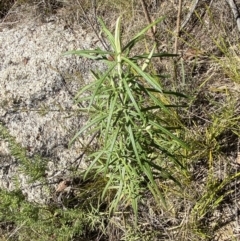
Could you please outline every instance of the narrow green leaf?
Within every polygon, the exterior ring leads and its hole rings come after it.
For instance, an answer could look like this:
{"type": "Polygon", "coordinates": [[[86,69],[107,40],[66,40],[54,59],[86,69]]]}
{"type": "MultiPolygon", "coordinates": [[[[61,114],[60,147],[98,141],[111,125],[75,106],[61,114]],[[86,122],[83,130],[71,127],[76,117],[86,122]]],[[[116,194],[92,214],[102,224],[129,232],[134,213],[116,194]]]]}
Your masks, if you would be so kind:
{"type": "Polygon", "coordinates": [[[132,69],[135,69],[139,75],[143,77],[151,86],[155,88],[159,91],[162,91],[162,88],[161,87],[153,77],[147,73],[141,70],[141,68],[140,68],[133,62],[127,58],[126,58],[122,56],[122,59],[126,62],[134,68],[132,69]]]}
{"type": "Polygon", "coordinates": [[[103,83],[105,79],[109,76],[110,72],[115,68],[116,64],[117,63],[113,63],[104,74],[99,80],[97,83],[96,87],[94,89],[94,93],[93,91],[92,97],[89,104],[89,108],[90,108],[94,101],[95,97],[99,90],[99,89],[103,83]]]}
{"type": "Polygon", "coordinates": [[[156,44],[154,44],[154,46],[149,54],[146,59],[142,67],[142,71],[144,71],[149,64],[154,52],[155,48],[156,48],[156,44]]]}
{"type": "Polygon", "coordinates": [[[123,47],[122,52],[127,51],[127,54],[126,52],[125,56],[129,56],[128,55],[131,50],[136,44],[138,42],[144,38],[144,36],[140,36],[136,38],[127,43],[126,47],[125,45],[124,48],[123,47]]]}
{"type": "MultiPolygon", "coordinates": [[[[105,144],[106,146],[106,142],[108,141],[108,136],[111,123],[113,120],[112,121],[113,114],[116,109],[116,104],[118,96],[116,94],[115,97],[114,97],[112,101],[111,99],[110,106],[110,107],[108,115],[106,128],[105,133],[105,144]]],[[[111,126],[112,128],[114,127],[112,126],[111,126]]]]}
{"type": "MultiPolygon", "coordinates": [[[[96,73],[93,71],[91,71],[92,74],[94,78],[94,82],[93,80],[90,84],[88,84],[82,88],[77,93],[74,99],[77,100],[77,98],[79,103],[80,101],[80,100],[79,96],[88,91],[92,92],[92,91],[95,87],[96,86],[100,85],[100,87],[102,82],[101,76],[96,73]],[[100,84],[98,83],[101,82],[100,84]]],[[[101,94],[109,90],[110,91],[113,89],[109,87],[109,88],[104,86],[104,89],[98,92],[102,93],[101,94]]],[[[89,98],[87,97],[81,97],[84,98],[89,98]]]]}
{"type": "Polygon", "coordinates": [[[89,166],[84,174],[84,178],[82,179],[86,179],[86,178],[88,174],[92,169],[93,167],[99,159],[105,152],[103,149],[101,152],[100,150],[98,154],[92,162],[91,162],[90,166],[89,166]]]}
{"type": "Polygon", "coordinates": [[[124,51],[129,48],[129,47],[135,45],[140,39],[141,41],[142,36],[152,27],[160,22],[164,20],[164,17],[160,17],[162,18],[159,18],[155,21],[143,29],[130,41],[129,42],[123,49],[122,51],[124,51]]]}
{"type": "MultiPolygon", "coordinates": [[[[98,123],[99,123],[108,116],[106,115],[100,115],[98,116],[92,120],[77,132],[70,142],[69,145],[70,145],[75,141],[77,137],[81,135],[84,131],[88,129],[92,126],[97,124],[98,123]]],[[[100,130],[100,125],[99,128],[100,130]]]]}
{"type": "Polygon", "coordinates": [[[94,81],[93,82],[85,86],[79,91],[78,92],[74,98],[75,100],[81,95],[84,93],[85,93],[89,90],[92,91],[92,90],[97,83],[98,82],[94,81]]]}
{"type": "Polygon", "coordinates": [[[150,124],[156,128],[160,130],[165,134],[172,138],[174,140],[184,148],[189,149],[188,145],[181,140],[165,128],[151,120],[150,119],[149,124],[150,124]]]}
{"type": "Polygon", "coordinates": [[[165,19],[165,17],[161,17],[157,19],[146,27],[141,30],[133,39],[138,38],[136,37],[140,36],[144,34],[152,27],[165,19]]]}
{"type": "MultiPolygon", "coordinates": [[[[153,167],[154,169],[159,171],[160,172],[159,175],[164,178],[166,179],[170,179],[176,183],[180,188],[181,186],[181,185],[179,181],[173,177],[171,173],[170,173],[166,170],[161,167],[153,162],[152,162],[148,160],[145,161],[147,162],[149,166],[153,167]]],[[[179,163],[179,166],[183,167],[182,164],[179,163]]]]}
{"type": "Polygon", "coordinates": [[[108,58],[105,56],[109,55],[113,55],[114,53],[109,51],[95,50],[72,50],[74,51],[69,51],[63,54],[65,55],[74,54],[79,56],[84,57],[95,60],[105,60],[108,58]]]}
{"type": "Polygon", "coordinates": [[[167,208],[167,204],[165,199],[163,195],[159,190],[157,191],[155,190],[157,190],[154,184],[154,187],[152,187],[152,183],[148,183],[147,185],[149,190],[150,190],[154,197],[156,201],[158,201],[160,197],[161,202],[165,208],[167,208]]]}
{"type": "Polygon", "coordinates": [[[116,54],[119,55],[121,54],[121,41],[120,30],[121,32],[120,25],[121,21],[120,17],[119,17],[116,22],[115,35],[115,42],[116,50],[116,54]]]}
{"type": "MultiPolygon", "coordinates": [[[[137,225],[138,215],[138,205],[139,193],[137,196],[136,191],[135,189],[137,188],[133,185],[135,184],[134,181],[130,181],[130,195],[132,196],[134,193],[134,197],[129,197],[131,198],[131,202],[134,214],[135,220],[135,225],[137,225]]],[[[138,189],[140,188],[138,187],[137,187],[138,189]]]]}
{"type": "Polygon", "coordinates": [[[130,124],[127,128],[131,142],[134,152],[136,159],[140,167],[142,168],[142,165],[141,160],[139,156],[138,149],[137,151],[136,143],[133,132],[131,125],[130,124]]]}
{"type": "Polygon", "coordinates": [[[114,36],[112,34],[107,28],[105,24],[101,18],[98,18],[99,21],[102,28],[102,29],[106,35],[108,40],[109,40],[110,43],[112,48],[114,51],[115,52],[117,52],[116,49],[114,38],[114,36]]]}
{"type": "Polygon", "coordinates": [[[174,95],[178,97],[187,98],[189,98],[189,96],[185,95],[182,93],[171,91],[163,91],[164,94],[170,95],[174,95]]]}
{"type": "Polygon", "coordinates": [[[110,173],[107,175],[105,175],[109,178],[107,183],[108,184],[106,184],[102,193],[101,198],[102,199],[105,197],[106,193],[110,188],[113,182],[114,176],[114,174],[110,173]]]}
{"type": "Polygon", "coordinates": [[[150,182],[149,184],[148,182],[148,187],[154,196],[156,200],[158,200],[159,196],[161,201],[165,208],[166,207],[167,207],[166,201],[163,195],[160,191],[153,177],[152,170],[151,171],[150,167],[147,162],[145,162],[143,168],[143,174],[144,172],[147,176],[150,182]]]}
{"type": "Polygon", "coordinates": [[[125,89],[128,95],[131,100],[131,101],[135,108],[138,114],[143,121],[144,121],[144,118],[140,109],[134,97],[132,92],[129,87],[127,82],[126,79],[122,79],[125,89]]]}
{"type": "Polygon", "coordinates": [[[190,105],[183,104],[181,105],[165,105],[165,107],[170,108],[184,108],[189,106],[190,105]]]}
{"type": "Polygon", "coordinates": [[[65,52],[63,55],[68,55],[73,54],[85,57],[87,55],[93,54],[106,55],[110,55],[114,54],[113,52],[109,51],[107,51],[99,49],[94,49],[96,50],[74,50],[65,52]]]}
{"type": "MultiPolygon", "coordinates": [[[[105,167],[105,174],[106,174],[110,161],[111,163],[111,159],[113,152],[113,151],[115,147],[119,132],[120,128],[118,126],[117,131],[116,129],[111,140],[107,140],[110,141],[111,141],[111,143],[110,147],[107,151],[107,159],[105,167]]],[[[118,151],[116,150],[115,150],[116,152],[118,151]]]]}
{"type": "Polygon", "coordinates": [[[122,77],[122,73],[121,58],[121,44],[120,27],[120,16],[117,20],[116,24],[115,33],[115,40],[116,54],[117,60],[116,58],[118,65],[117,64],[119,79],[123,78],[122,77]]]}
{"type": "MultiPolygon", "coordinates": [[[[152,54],[151,58],[160,57],[160,58],[165,57],[176,57],[179,55],[177,54],[160,53],[155,53],[153,54],[152,54]]],[[[130,58],[131,60],[135,60],[144,59],[148,58],[149,54],[144,54],[140,55],[136,55],[130,58]]]]}
{"type": "Polygon", "coordinates": [[[157,97],[150,92],[148,92],[148,93],[151,98],[155,103],[156,104],[160,106],[158,107],[162,107],[160,108],[166,112],[164,113],[167,113],[171,115],[172,115],[171,111],[169,110],[168,109],[166,106],[160,99],[156,98],[157,97]]]}
{"type": "MultiPolygon", "coordinates": [[[[83,96],[85,97],[81,97],[76,100],[76,103],[81,103],[85,101],[88,101],[92,99],[92,96],[83,96]]],[[[102,101],[107,99],[109,96],[110,95],[106,94],[104,95],[97,95],[97,100],[99,101],[103,100],[102,101]]],[[[93,107],[93,104],[92,105],[93,107]]]]}
{"type": "Polygon", "coordinates": [[[119,180],[118,178],[119,184],[117,190],[117,192],[115,196],[114,201],[113,201],[110,209],[111,211],[113,210],[115,211],[123,195],[123,192],[125,180],[125,168],[124,166],[120,167],[119,165],[118,169],[120,170],[118,170],[119,176],[119,180]]]}

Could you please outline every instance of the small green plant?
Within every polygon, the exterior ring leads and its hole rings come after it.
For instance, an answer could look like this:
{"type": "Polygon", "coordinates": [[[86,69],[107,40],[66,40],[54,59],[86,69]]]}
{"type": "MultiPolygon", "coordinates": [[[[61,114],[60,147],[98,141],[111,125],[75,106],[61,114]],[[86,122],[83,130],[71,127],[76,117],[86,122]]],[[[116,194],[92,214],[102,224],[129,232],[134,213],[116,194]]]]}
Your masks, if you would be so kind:
{"type": "Polygon", "coordinates": [[[81,89],[76,96],[76,101],[89,104],[81,110],[87,112],[89,116],[89,121],[74,137],[71,142],[81,135],[97,135],[98,149],[89,155],[90,164],[85,173],[85,178],[90,174],[96,176],[104,176],[107,182],[102,194],[102,199],[107,195],[111,196],[110,212],[116,211],[119,206],[124,207],[131,205],[136,216],[138,211],[138,202],[147,186],[158,203],[166,204],[159,180],[171,180],[180,185],[179,180],[175,179],[172,170],[177,167],[184,170],[184,165],[177,160],[175,153],[181,148],[187,148],[186,144],[178,137],[179,131],[179,124],[173,126],[169,123],[179,123],[174,109],[175,105],[171,103],[169,96],[180,97],[186,97],[182,94],[164,91],[160,83],[161,76],[151,73],[150,63],[153,58],[172,57],[177,55],[165,53],[154,53],[155,47],[147,54],[134,55],[133,47],[144,38],[144,34],[154,25],[160,22],[163,18],[157,20],[142,30],[129,42],[123,46],[121,37],[120,18],[116,20],[115,36],[109,31],[103,21],[99,20],[103,31],[111,46],[112,50],[82,50],[70,51],[64,54],[74,54],[92,59],[105,61],[107,68],[104,72],[91,71],[95,80],[81,89]]]}
{"type": "Polygon", "coordinates": [[[82,235],[88,240],[88,236],[95,232],[95,229],[101,230],[103,233],[105,216],[101,213],[97,212],[93,209],[88,211],[80,208],[70,209],[63,210],[56,205],[52,204],[48,204],[47,206],[42,206],[27,202],[24,196],[20,190],[10,192],[2,190],[0,190],[0,222],[1,228],[0,233],[0,237],[5,239],[0,239],[1,240],[36,240],[40,241],[49,240],[63,241],[68,240],[78,240],[82,235]]]}
{"type": "Polygon", "coordinates": [[[37,154],[32,157],[31,158],[27,156],[27,152],[26,148],[22,147],[21,144],[17,143],[15,139],[9,132],[7,128],[0,122],[0,138],[5,140],[9,143],[9,147],[11,154],[12,155],[18,160],[21,165],[21,169],[24,173],[30,177],[30,178],[29,182],[33,182],[44,177],[47,163],[47,160],[37,154]]]}

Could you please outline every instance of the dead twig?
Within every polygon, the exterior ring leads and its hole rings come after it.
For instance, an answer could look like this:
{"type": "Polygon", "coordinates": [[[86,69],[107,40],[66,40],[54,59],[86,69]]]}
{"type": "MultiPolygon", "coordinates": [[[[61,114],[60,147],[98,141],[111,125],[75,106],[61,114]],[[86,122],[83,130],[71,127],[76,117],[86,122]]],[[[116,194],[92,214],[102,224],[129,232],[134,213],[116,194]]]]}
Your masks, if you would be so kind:
{"type": "Polygon", "coordinates": [[[181,15],[182,11],[182,0],[179,0],[178,12],[177,19],[177,26],[176,31],[175,42],[174,49],[174,53],[177,54],[178,50],[178,40],[180,32],[181,15]]]}
{"type": "MultiPolygon", "coordinates": [[[[108,47],[105,41],[98,32],[97,29],[95,29],[94,25],[89,18],[86,12],[83,8],[81,3],[77,0],[78,3],[83,13],[86,18],[92,29],[96,35],[98,39],[101,43],[106,51],[107,49],[108,51],[108,47]]],[[[96,18],[96,11],[94,7],[94,14],[96,18]]]]}
{"type": "Polygon", "coordinates": [[[238,30],[240,33],[240,16],[239,11],[234,0],[226,0],[226,1],[229,5],[233,13],[235,19],[237,23],[238,30]]]}
{"type": "MultiPolygon", "coordinates": [[[[179,0],[178,10],[177,21],[176,33],[175,38],[174,49],[174,53],[177,54],[178,52],[178,40],[180,33],[180,25],[181,21],[182,5],[182,0],[179,0]]],[[[176,84],[177,82],[177,61],[176,58],[173,62],[173,78],[176,84]]]]}
{"type": "Polygon", "coordinates": [[[187,24],[195,11],[199,2],[199,0],[195,0],[195,2],[192,7],[185,20],[182,24],[179,30],[181,33],[181,31],[187,24]]]}
{"type": "MultiPolygon", "coordinates": [[[[199,0],[195,0],[195,1],[192,6],[188,14],[183,23],[182,23],[180,28],[179,30],[180,34],[184,28],[185,28],[187,24],[190,20],[192,16],[196,10],[199,4],[199,0]]],[[[208,3],[208,8],[210,8],[214,0],[211,0],[209,4],[208,3]]],[[[200,2],[200,4],[203,4],[203,2],[200,2]]]]}
{"type": "MultiPolygon", "coordinates": [[[[159,46],[156,36],[156,26],[152,26],[150,30],[151,32],[150,34],[152,39],[153,39],[156,46],[157,53],[158,52],[160,52],[159,46]]],[[[147,19],[148,24],[151,24],[152,22],[151,18],[147,9],[147,7],[144,1],[145,0],[141,0],[142,7],[145,15],[146,21],[147,19]]],[[[159,57],[157,58],[158,64],[161,64],[161,58],[159,57]]]]}
{"type": "Polygon", "coordinates": [[[76,170],[78,169],[82,159],[85,154],[86,154],[87,150],[90,146],[93,141],[99,136],[100,132],[101,131],[96,131],[98,132],[95,132],[91,138],[85,146],[84,150],[79,156],[75,158],[74,162],[78,162],[76,161],[80,160],[78,164],[76,166],[76,170]]]}
{"type": "MultiPolygon", "coordinates": [[[[142,7],[145,15],[146,21],[147,19],[148,24],[151,24],[152,22],[152,21],[149,14],[145,3],[144,0],[141,0],[142,7]]],[[[156,32],[154,28],[155,27],[151,27],[151,37],[154,38],[155,41],[155,37],[153,36],[155,36],[155,32],[156,32]]]]}

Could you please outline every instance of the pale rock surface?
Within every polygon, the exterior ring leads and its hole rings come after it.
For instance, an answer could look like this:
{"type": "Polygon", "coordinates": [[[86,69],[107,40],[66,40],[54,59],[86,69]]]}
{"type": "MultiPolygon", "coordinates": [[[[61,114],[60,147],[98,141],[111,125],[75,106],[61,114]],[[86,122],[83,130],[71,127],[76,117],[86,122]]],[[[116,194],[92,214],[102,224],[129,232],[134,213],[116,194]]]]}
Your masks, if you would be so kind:
{"type": "MultiPolygon", "coordinates": [[[[81,147],[80,142],[76,142],[70,149],[67,145],[78,129],[86,123],[87,117],[76,113],[77,106],[73,100],[75,94],[84,84],[91,80],[90,69],[102,68],[94,62],[75,56],[62,56],[63,52],[76,49],[94,49],[98,41],[93,33],[88,33],[78,25],[69,26],[62,20],[56,16],[52,16],[45,23],[36,18],[30,19],[23,19],[12,27],[0,23],[0,104],[0,121],[23,147],[27,148],[28,157],[38,154],[48,160],[46,176],[46,181],[52,184],[52,191],[56,186],[57,180],[66,177],[71,167],[84,167],[84,161],[79,164],[77,158],[81,153],[81,147]]],[[[29,201],[40,203],[46,203],[49,197],[49,185],[39,185],[38,181],[32,184],[28,182],[29,178],[22,172],[19,162],[10,153],[8,143],[5,139],[0,139],[0,188],[13,190],[18,186],[27,197],[29,201]]],[[[83,138],[83,142],[87,142],[87,138],[83,138]]]]}

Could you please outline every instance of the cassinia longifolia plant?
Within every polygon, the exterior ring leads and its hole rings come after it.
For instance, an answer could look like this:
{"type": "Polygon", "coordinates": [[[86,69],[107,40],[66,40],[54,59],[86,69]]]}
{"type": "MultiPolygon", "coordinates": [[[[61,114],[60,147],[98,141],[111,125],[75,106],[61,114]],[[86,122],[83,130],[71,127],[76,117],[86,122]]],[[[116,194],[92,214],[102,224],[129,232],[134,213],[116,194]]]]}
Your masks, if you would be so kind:
{"type": "Polygon", "coordinates": [[[167,120],[176,118],[176,113],[173,109],[174,105],[169,103],[169,96],[184,97],[184,95],[173,92],[165,92],[160,83],[160,77],[150,71],[150,63],[153,58],[173,57],[177,55],[162,53],[155,53],[155,45],[148,54],[145,53],[137,55],[132,54],[133,47],[144,38],[144,34],[154,25],[160,22],[163,18],[157,20],[139,32],[133,39],[123,46],[121,40],[120,17],[116,22],[115,34],[113,35],[107,28],[103,21],[99,20],[103,31],[111,47],[110,51],[98,49],[92,50],[82,50],[70,51],[64,54],[73,54],[99,61],[105,61],[107,68],[104,72],[91,71],[94,77],[94,81],[82,88],[76,95],[76,101],[79,103],[87,102],[88,106],[81,111],[87,111],[89,119],[86,125],[79,130],[72,140],[72,142],[81,135],[88,135],[97,134],[98,149],[89,155],[88,158],[90,164],[85,172],[85,178],[90,174],[96,177],[100,175],[105,177],[107,181],[102,194],[102,198],[110,193],[112,198],[110,205],[110,212],[116,211],[120,204],[125,207],[131,205],[137,217],[139,199],[141,198],[143,187],[147,186],[154,196],[156,200],[165,205],[165,200],[159,184],[159,180],[172,179],[178,186],[181,183],[173,177],[170,167],[165,166],[164,161],[169,161],[180,168],[184,168],[174,155],[173,150],[181,148],[188,148],[186,144],[177,136],[178,127],[171,126],[167,120]]]}

